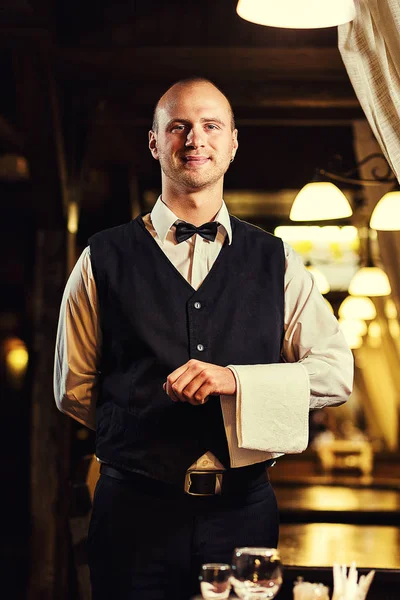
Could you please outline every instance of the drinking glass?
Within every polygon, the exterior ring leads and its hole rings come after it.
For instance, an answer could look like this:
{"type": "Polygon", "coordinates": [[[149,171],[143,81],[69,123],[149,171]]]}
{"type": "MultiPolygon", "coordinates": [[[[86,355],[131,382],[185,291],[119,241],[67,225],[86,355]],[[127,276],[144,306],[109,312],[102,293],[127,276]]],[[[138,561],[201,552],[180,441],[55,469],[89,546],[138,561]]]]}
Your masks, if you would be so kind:
{"type": "Polygon", "coordinates": [[[199,578],[200,582],[200,588],[202,596],[205,600],[214,599],[224,600],[228,598],[231,590],[231,568],[229,564],[221,563],[207,563],[202,565],[199,578]]]}
{"type": "Polygon", "coordinates": [[[283,569],[278,551],[274,548],[251,547],[235,548],[232,561],[232,584],[237,595],[244,600],[257,600],[274,598],[278,592],[282,584],[283,569]]]}

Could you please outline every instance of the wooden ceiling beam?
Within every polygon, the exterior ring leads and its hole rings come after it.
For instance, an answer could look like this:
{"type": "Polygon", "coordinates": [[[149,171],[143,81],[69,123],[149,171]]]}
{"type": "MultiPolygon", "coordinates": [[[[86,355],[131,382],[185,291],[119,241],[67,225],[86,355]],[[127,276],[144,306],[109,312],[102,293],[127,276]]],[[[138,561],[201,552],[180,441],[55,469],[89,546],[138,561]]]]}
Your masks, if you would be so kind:
{"type": "Polygon", "coordinates": [[[238,47],[150,47],[110,49],[92,48],[67,48],[59,49],[57,55],[60,68],[67,72],[69,76],[79,79],[83,75],[90,80],[95,80],[101,75],[106,76],[113,80],[139,80],[143,82],[166,82],[196,74],[218,79],[219,82],[230,81],[236,76],[235,82],[238,86],[243,82],[273,79],[277,80],[310,81],[346,81],[347,76],[338,48],[260,48],[238,47]]]}

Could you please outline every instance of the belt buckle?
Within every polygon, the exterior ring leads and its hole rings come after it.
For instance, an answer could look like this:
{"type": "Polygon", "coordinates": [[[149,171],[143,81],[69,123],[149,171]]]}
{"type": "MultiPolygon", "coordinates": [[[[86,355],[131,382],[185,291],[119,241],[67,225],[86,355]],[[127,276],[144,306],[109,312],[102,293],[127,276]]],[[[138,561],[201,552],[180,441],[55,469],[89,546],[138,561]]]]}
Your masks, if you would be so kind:
{"type": "Polygon", "coordinates": [[[217,495],[221,495],[222,491],[222,486],[223,472],[203,471],[195,470],[186,472],[184,483],[184,492],[189,495],[200,497],[207,497],[217,495]],[[189,491],[192,485],[191,474],[204,474],[211,475],[211,474],[215,476],[215,489],[213,493],[197,493],[189,491]]]}

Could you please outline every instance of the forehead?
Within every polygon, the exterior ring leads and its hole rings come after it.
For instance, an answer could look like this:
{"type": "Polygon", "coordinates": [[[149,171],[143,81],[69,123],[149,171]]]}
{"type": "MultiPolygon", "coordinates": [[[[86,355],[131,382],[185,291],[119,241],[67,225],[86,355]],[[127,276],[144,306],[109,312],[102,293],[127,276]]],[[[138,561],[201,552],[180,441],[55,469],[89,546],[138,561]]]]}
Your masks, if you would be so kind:
{"type": "Polygon", "coordinates": [[[168,122],[172,119],[176,119],[195,120],[196,118],[207,117],[207,118],[216,117],[224,121],[228,124],[231,118],[230,109],[228,102],[224,95],[216,88],[212,84],[205,83],[197,83],[173,86],[160,100],[157,110],[157,116],[159,124],[168,122]]]}

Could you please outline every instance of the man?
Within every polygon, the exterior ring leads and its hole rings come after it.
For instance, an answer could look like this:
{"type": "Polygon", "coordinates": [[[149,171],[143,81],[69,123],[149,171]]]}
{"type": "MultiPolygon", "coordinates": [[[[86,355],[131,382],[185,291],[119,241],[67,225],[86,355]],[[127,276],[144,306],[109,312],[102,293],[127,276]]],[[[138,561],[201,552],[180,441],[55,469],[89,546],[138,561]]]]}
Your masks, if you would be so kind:
{"type": "Polygon", "coordinates": [[[281,453],[302,451],[307,445],[308,409],[338,404],[347,400],[352,382],[352,358],[339,329],[298,256],[278,238],[230,216],[223,201],[223,178],[238,149],[237,131],[229,101],[210,81],[195,79],[175,83],[158,101],[149,138],[150,151],[162,168],[162,194],[150,214],[92,237],[69,279],[61,307],[55,367],[55,391],[58,408],[96,431],[96,454],[102,465],[95,496],[88,541],[93,599],[188,600],[197,590],[197,577],[202,562],[230,562],[235,546],[276,546],[278,541],[278,513],[267,469],[281,453]]]}

